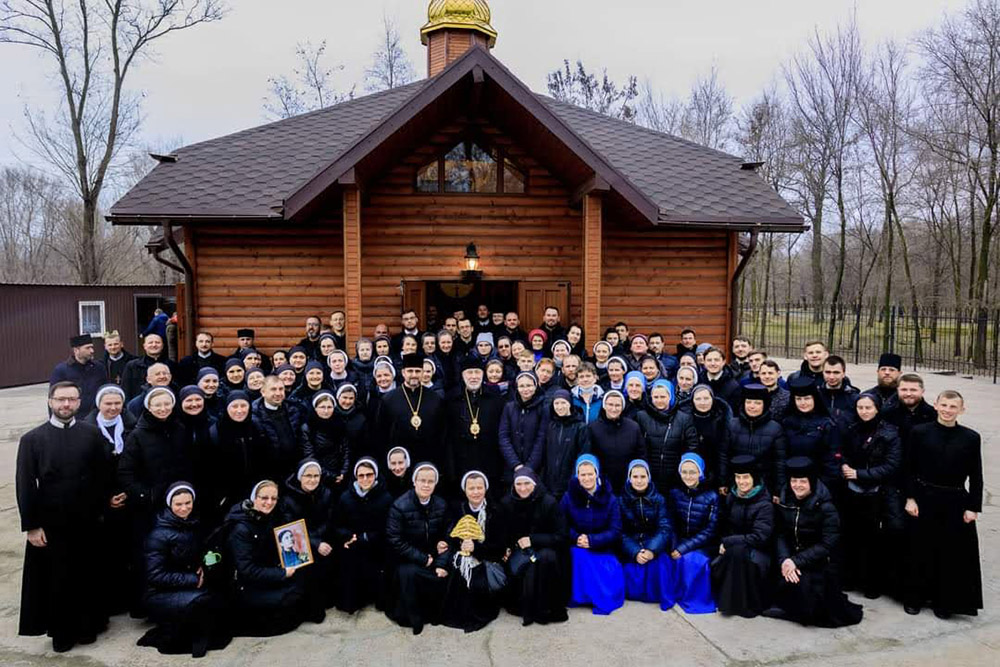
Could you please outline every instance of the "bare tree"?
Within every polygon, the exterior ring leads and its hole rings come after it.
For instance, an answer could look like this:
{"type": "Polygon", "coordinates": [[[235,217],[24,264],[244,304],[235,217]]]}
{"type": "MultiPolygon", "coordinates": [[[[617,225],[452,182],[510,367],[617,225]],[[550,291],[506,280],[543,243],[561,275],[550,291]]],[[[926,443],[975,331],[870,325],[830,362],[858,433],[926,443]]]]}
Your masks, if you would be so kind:
{"type": "Polygon", "coordinates": [[[848,149],[858,136],[852,120],[856,89],[856,81],[861,65],[860,39],[854,15],[845,26],[839,26],[833,34],[821,35],[817,30],[809,41],[809,56],[795,58],[793,69],[794,75],[787,77],[792,96],[804,124],[816,138],[820,138],[828,157],[836,206],[840,220],[839,249],[834,286],[830,293],[830,319],[828,325],[828,344],[832,346],[842,289],[846,259],[847,217],[844,199],[848,149]]]}
{"type": "Polygon", "coordinates": [[[958,18],[944,18],[939,27],[927,31],[915,41],[925,61],[922,73],[926,106],[931,119],[921,136],[932,150],[965,168],[970,185],[969,214],[973,223],[970,228],[973,256],[969,285],[977,311],[977,322],[973,353],[974,364],[985,366],[987,349],[987,290],[994,236],[997,230],[997,208],[1000,197],[1000,4],[995,0],[972,0],[958,18]]]}
{"type": "Polygon", "coordinates": [[[569,60],[564,60],[563,67],[547,74],[547,90],[555,99],[613,117],[632,122],[636,120],[636,110],[633,103],[639,96],[636,76],[628,76],[623,84],[616,83],[609,78],[606,69],[602,70],[601,78],[587,71],[582,61],[577,60],[575,69],[571,67],[569,60]]]}
{"type": "Polygon", "coordinates": [[[60,89],[60,105],[51,115],[35,109],[25,111],[30,134],[25,144],[70,182],[83,204],[77,217],[80,249],[75,261],[79,280],[90,285],[99,280],[101,270],[97,258],[98,212],[105,183],[120,151],[132,139],[140,124],[139,96],[130,93],[125,85],[133,68],[152,51],[155,43],[169,34],[222,18],[226,9],[220,0],[108,0],[94,4],[56,0],[0,0],[0,41],[40,49],[54,64],[60,89]]]}
{"type": "Polygon", "coordinates": [[[317,46],[308,41],[297,45],[296,50],[299,65],[293,69],[292,76],[282,75],[268,78],[270,97],[265,99],[264,108],[266,115],[274,119],[283,119],[343,102],[354,97],[354,85],[346,92],[339,92],[335,87],[333,81],[334,71],[344,71],[344,65],[328,66],[325,62],[327,43],[325,39],[317,46]]]}
{"type": "Polygon", "coordinates": [[[49,177],[25,168],[4,168],[0,174],[0,260],[0,280],[37,283],[47,279],[52,268],[49,264],[51,246],[55,243],[57,234],[60,228],[61,206],[64,195],[57,183],[49,177]]]}
{"type": "Polygon", "coordinates": [[[683,137],[702,145],[721,150],[726,149],[730,136],[730,128],[733,115],[733,99],[719,80],[717,68],[713,66],[707,76],[700,76],[693,85],[681,120],[681,133],[683,137]]]}
{"type": "Polygon", "coordinates": [[[660,92],[653,89],[651,82],[647,78],[642,87],[641,97],[637,112],[637,122],[641,125],[659,132],[676,135],[680,135],[681,123],[684,113],[684,103],[675,97],[667,98],[660,92]]]}
{"type": "Polygon", "coordinates": [[[415,79],[414,69],[404,49],[395,21],[383,14],[382,25],[382,31],[379,43],[372,57],[372,65],[365,72],[366,88],[369,92],[376,92],[395,88],[409,83],[415,79]]]}

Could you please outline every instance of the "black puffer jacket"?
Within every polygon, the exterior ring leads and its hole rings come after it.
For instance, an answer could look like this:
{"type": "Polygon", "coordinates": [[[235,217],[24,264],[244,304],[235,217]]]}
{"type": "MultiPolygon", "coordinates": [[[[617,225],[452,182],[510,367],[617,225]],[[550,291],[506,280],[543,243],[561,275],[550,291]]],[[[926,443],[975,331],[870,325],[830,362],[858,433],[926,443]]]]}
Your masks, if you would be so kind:
{"type": "Polygon", "coordinates": [[[350,459],[349,445],[344,432],[338,425],[333,416],[327,419],[318,418],[314,410],[310,409],[310,415],[300,429],[299,433],[301,456],[315,459],[320,463],[324,475],[329,481],[348,474],[350,459]]]}
{"type": "Polygon", "coordinates": [[[880,416],[876,416],[873,420],[866,422],[858,420],[848,430],[842,443],[842,462],[855,469],[857,473],[857,479],[850,482],[865,490],[873,490],[881,485],[892,484],[897,480],[902,466],[902,446],[897,428],[886,421],[880,416]]]}
{"type": "Polygon", "coordinates": [[[763,487],[756,487],[750,497],[742,498],[732,490],[725,496],[723,516],[720,534],[722,543],[727,549],[740,545],[768,553],[774,529],[774,508],[771,497],[763,487]]]}
{"type": "Polygon", "coordinates": [[[830,561],[839,540],[839,519],[830,494],[823,482],[814,479],[815,491],[803,500],[798,500],[787,486],[782,490],[780,501],[776,506],[776,555],[779,563],[790,557],[799,569],[823,567],[830,561]]]}
{"type": "Polygon", "coordinates": [[[542,474],[542,481],[545,487],[558,501],[566,491],[570,479],[573,475],[575,462],[580,455],[590,451],[589,432],[578,407],[572,406],[570,415],[563,417],[558,416],[550,405],[550,411],[544,449],[544,460],[542,474]]]}
{"type": "Polygon", "coordinates": [[[293,474],[285,482],[285,486],[280,496],[279,510],[284,522],[289,522],[305,518],[310,543],[314,554],[322,542],[333,543],[333,521],[336,501],[333,492],[326,484],[322,483],[311,493],[302,489],[300,481],[293,474]]]}
{"type": "Polygon", "coordinates": [[[353,535],[357,535],[358,542],[374,549],[380,559],[384,555],[385,533],[388,513],[394,499],[387,490],[383,482],[379,480],[373,488],[363,496],[359,495],[353,484],[341,494],[334,517],[336,539],[339,547],[350,540],[353,535]]]}
{"type": "Polygon", "coordinates": [[[208,467],[211,475],[216,476],[222,484],[218,486],[220,497],[211,499],[217,505],[221,504],[223,507],[216,516],[222,517],[232,505],[248,495],[256,482],[266,476],[267,454],[266,443],[261,439],[252,423],[252,417],[249,413],[243,422],[237,422],[231,419],[225,410],[219,420],[210,430],[211,452],[208,467]]]}
{"type": "Polygon", "coordinates": [[[367,440],[368,430],[367,420],[364,411],[360,409],[358,401],[349,410],[345,410],[337,404],[333,417],[338,429],[341,431],[346,442],[349,463],[353,463],[362,456],[370,453],[367,440]]]}
{"type": "Polygon", "coordinates": [[[125,444],[118,468],[118,480],[121,487],[127,494],[130,506],[147,510],[161,503],[168,487],[178,480],[192,480],[196,478],[197,461],[195,452],[191,450],[186,430],[174,414],[163,420],[158,419],[145,409],[125,444]]]}
{"type": "Polygon", "coordinates": [[[697,450],[698,435],[691,415],[673,407],[663,412],[650,405],[635,417],[643,435],[645,460],[649,463],[653,483],[664,493],[680,483],[677,473],[680,458],[684,453],[697,450]]]}
{"type": "Polygon", "coordinates": [[[726,487],[732,484],[732,478],[729,469],[729,461],[734,457],[741,455],[752,455],[756,460],[756,464],[763,473],[763,478],[768,489],[779,489],[784,487],[786,481],[785,470],[785,463],[787,459],[785,435],[780,424],[771,419],[769,411],[765,410],[760,416],[750,418],[741,407],[737,416],[730,420],[730,429],[728,447],[720,456],[720,476],[726,487]]]}
{"type": "Polygon", "coordinates": [[[446,567],[448,553],[438,555],[437,542],[448,540],[449,522],[449,513],[446,501],[435,494],[427,504],[423,506],[412,488],[395,501],[389,510],[386,526],[386,537],[392,557],[398,562],[427,566],[427,556],[435,557],[431,567],[446,567]]]}
{"type": "Polygon", "coordinates": [[[196,571],[202,566],[204,549],[199,521],[193,515],[185,519],[178,518],[169,508],[163,508],[157,517],[155,525],[147,537],[145,543],[146,583],[146,606],[155,615],[177,614],[193,602],[205,590],[198,588],[199,577],[196,571]]]}
{"type": "Polygon", "coordinates": [[[280,592],[287,582],[285,570],[281,565],[273,531],[281,519],[274,511],[266,515],[255,510],[251,501],[245,500],[232,508],[225,521],[227,549],[231,564],[235,567],[235,578],[237,589],[246,595],[262,595],[258,602],[280,601],[280,592]],[[279,592],[278,596],[271,598],[273,592],[279,592]]]}
{"type": "Polygon", "coordinates": [[[592,452],[598,459],[601,465],[601,473],[611,485],[613,491],[620,492],[628,473],[627,468],[629,462],[637,458],[643,458],[643,443],[641,431],[637,423],[631,419],[622,416],[613,420],[609,419],[602,407],[599,418],[587,425],[592,452]]]}
{"type": "Polygon", "coordinates": [[[694,409],[692,404],[691,414],[698,437],[698,443],[695,450],[705,462],[707,468],[704,472],[707,484],[714,488],[728,484],[720,479],[720,457],[722,452],[727,450],[729,445],[731,421],[733,414],[728,404],[723,401],[714,400],[711,410],[704,414],[694,409]]]}

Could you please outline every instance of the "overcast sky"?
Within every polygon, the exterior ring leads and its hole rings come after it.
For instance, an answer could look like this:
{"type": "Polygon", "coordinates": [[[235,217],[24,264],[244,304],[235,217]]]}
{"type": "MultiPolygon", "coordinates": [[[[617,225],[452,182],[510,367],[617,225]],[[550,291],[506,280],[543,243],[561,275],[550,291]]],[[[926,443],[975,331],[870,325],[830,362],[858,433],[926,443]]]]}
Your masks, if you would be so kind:
{"type": "MultiPolygon", "coordinates": [[[[943,14],[965,6],[964,0],[706,0],[695,2],[645,0],[492,0],[493,24],[499,34],[494,54],[535,91],[545,92],[545,75],[564,60],[581,58],[590,68],[605,67],[616,80],[632,73],[669,95],[685,96],[693,79],[716,64],[722,81],[739,102],[747,101],[779,73],[781,64],[802,49],[814,28],[833,29],[856,5],[862,34],[870,45],[888,38],[904,39],[938,22],[943,14]]],[[[343,89],[361,80],[377,42],[383,13],[395,18],[418,76],[426,76],[425,51],[419,40],[419,28],[426,20],[427,0],[230,0],[231,12],[223,21],[173,35],[159,44],[157,57],[134,72],[130,84],[145,95],[143,137],[159,149],[181,138],[185,145],[263,123],[268,76],[291,72],[297,42],[328,40],[328,63],[345,65],[335,79],[343,89]]],[[[0,164],[9,164],[27,156],[10,134],[23,131],[23,106],[50,106],[54,100],[50,64],[39,52],[8,44],[0,47],[0,164]]]]}

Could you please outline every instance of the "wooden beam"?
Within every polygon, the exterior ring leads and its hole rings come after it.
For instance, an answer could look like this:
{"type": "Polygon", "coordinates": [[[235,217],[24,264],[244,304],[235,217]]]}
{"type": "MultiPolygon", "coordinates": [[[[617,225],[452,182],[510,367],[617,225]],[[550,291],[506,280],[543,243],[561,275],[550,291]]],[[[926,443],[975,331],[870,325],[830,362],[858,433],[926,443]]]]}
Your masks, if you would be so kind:
{"type": "Polygon", "coordinates": [[[343,234],[344,276],[344,294],[347,334],[349,340],[356,341],[362,336],[361,244],[361,213],[360,190],[355,186],[347,186],[343,193],[343,234]]]}
{"type": "Polygon", "coordinates": [[[601,337],[600,317],[601,313],[602,271],[602,212],[603,196],[597,192],[590,192],[584,196],[583,205],[583,319],[587,339],[586,344],[588,351],[601,337]]]}
{"type": "Polygon", "coordinates": [[[610,191],[610,184],[599,175],[595,174],[573,191],[570,198],[570,204],[574,206],[578,205],[584,198],[588,194],[593,192],[606,193],[610,191]]]}

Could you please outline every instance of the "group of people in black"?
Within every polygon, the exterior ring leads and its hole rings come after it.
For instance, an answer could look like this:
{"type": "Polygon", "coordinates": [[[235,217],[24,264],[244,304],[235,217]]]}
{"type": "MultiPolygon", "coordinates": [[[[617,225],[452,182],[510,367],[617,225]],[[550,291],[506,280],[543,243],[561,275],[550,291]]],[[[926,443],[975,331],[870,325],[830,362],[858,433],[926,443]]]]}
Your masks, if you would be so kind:
{"type": "Polygon", "coordinates": [[[147,333],[140,356],[131,357],[115,334],[104,337],[105,359],[96,361],[90,336],[72,338],[72,356],[53,371],[48,396],[49,420],[20,439],[17,464],[17,496],[26,548],[19,633],[51,636],[56,652],[95,641],[110,615],[128,612],[153,624],[138,644],[196,656],[224,647],[234,635],[269,636],[321,621],[332,606],[351,614],[371,604],[417,634],[429,623],[477,631],[506,609],[527,624],[565,622],[569,605],[608,615],[630,598],[701,613],[780,618],[833,628],[860,622],[863,609],[843,592],[897,598],[911,615],[929,606],[938,617],[975,613],[983,606],[976,524],[983,493],[980,437],[957,421],[965,403],[958,391],[944,391],[929,405],[920,376],[902,373],[898,355],[881,355],[876,386],[860,393],[846,376],[846,363],[817,340],[805,345],[802,366],[785,379],[778,364],[740,335],[727,350],[700,342],[690,328],[670,350],[662,334],[638,334],[619,322],[588,350],[579,324],[562,325],[558,309],[546,308],[542,324],[525,333],[515,312],[493,313],[483,304],[472,319],[459,312],[421,332],[416,312],[405,311],[395,336],[381,323],[372,337],[348,342],[343,311],[308,319],[303,340],[268,355],[255,347],[253,329],[238,330],[238,348],[227,356],[215,352],[210,332],[198,332],[194,354],[176,361],[166,357],[161,334],[147,333]],[[302,568],[284,563],[274,529],[304,519],[313,562],[302,568]]]}

